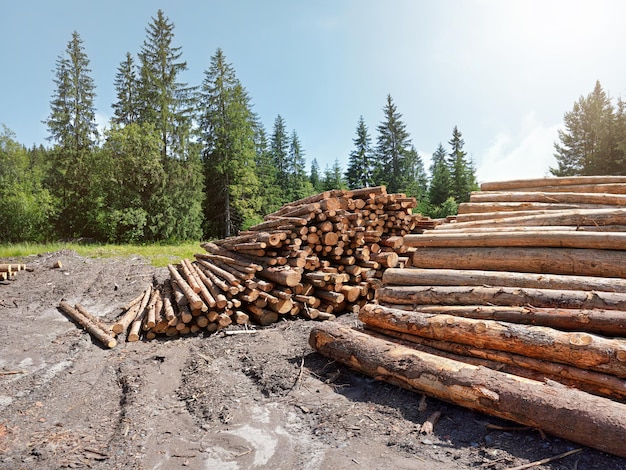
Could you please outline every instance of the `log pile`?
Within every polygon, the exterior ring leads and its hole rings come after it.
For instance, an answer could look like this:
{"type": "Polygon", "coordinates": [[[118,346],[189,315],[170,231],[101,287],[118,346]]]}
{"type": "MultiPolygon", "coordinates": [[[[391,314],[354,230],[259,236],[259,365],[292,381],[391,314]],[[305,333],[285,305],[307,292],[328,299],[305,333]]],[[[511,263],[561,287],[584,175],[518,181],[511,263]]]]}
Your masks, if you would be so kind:
{"type": "Polygon", "coordinates": [[[21,271],[26,270],[26,264],[14,263],[13,264],[7,263],[0,263],[0,281],[10,280],[15,278],[16,274],[21,271]]]}
{"type": "Polygon", "coordinates": [[[405,235],[404,245],[414,248],[410,268],[385,270],[375,301],[364,305],[358,314],[365,331],[343,329],[334,325],[319,325],[311,334],[310,344],[318,351],[377,378],[468,407],[534,427],[621,456],[626,456],[624,445],[613,438],[626,432],[626,240],[626,177],[583,177],[579,178],[553,178],[485,184],[482,192],[473,193],[469,203],[460,205],[457,219],[421,233],[405,235]]]}
{"type": "Polygon", "coordinates": [[[412,212],[416,205],[416,199],[402,194],[388,194],[384,186],[349,191],[341,190],[328,191],[293,202],[266,216],[262,222],[235,236],[203,244],[206,253],[196,253],[194,261],[182,260],[178,265],[168,265],[169,279],[162,285],[149,289],[127,306],[112,329],[115,334],[128,331],[127,340],[136,342],[143,334],[148,340],[160,335],[173,336],[201,331],[213,332],[232,324],[247,324],[268,325],[284,317],[302,317],[313,320],[329,320],[344,312],[357,309],[374,298],[374,287],[386,268],[409,266],[411,258],[402,238],[413,230],[422,216],[412,212]]]}

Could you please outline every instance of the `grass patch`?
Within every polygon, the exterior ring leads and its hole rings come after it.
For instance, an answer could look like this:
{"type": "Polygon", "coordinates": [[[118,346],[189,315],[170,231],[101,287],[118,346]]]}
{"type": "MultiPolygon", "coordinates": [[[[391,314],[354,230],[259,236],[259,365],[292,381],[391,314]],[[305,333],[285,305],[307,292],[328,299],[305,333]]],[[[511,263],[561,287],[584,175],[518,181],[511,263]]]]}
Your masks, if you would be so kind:
{"type": "Polygon", "coordinates": [[[0,245],[0,258],[17,258],[63,250],[72,250],[85,257],[96,258],[126,258],[137,256],[148,259],[154,267],[163,267],[171,263],[178,263],[182,258],[193,259],[193,254],[205,252],[200,246],[200,242],[189,242],[176,245],[162,245],[158,244],[142,245],[83,244],[79,243],[54,243],[38,244],[24,243],[0,245]]]}

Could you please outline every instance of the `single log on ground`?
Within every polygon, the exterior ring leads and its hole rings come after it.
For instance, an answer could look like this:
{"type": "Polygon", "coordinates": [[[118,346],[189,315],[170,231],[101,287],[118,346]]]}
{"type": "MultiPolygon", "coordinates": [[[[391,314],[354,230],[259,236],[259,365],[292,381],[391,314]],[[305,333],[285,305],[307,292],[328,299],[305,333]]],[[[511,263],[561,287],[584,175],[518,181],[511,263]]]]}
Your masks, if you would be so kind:
{"type": "Polygon", "coordinates": [[[459,305],[404,305],[380,303],[384,306],[407,311],[414,311],[429,314],[445,314],[469,318],[492,320],[531,325],[544,326],[567,331],[582,331],[616,337],[626,337],[626,311],[598,309],[575,309],[541,308],[530,306],[459,305]]]}
{"type": "Polygon", "coordinates": [[[599,232],[569,231],[546,231],[538,230],[521,232],[517,231],[505,232],[501,231],[489,233],[465,233],[461,231],[450,231],[442,232],[432,231],[424,234],[408,235],[404,236],[404,245],[411,247],[548,247],[571,248],[615,250],[626,250],[626,232],[607,233],[599,232]]]}
{"type": "Polygon", "coordinates": [[[543,381],[547,379],[556,381],[568,386],[577,388],[593,394],[620,400],[626,400],[626,380],[610,375],[558,363],[507,352],[478,348],[470,345],[432,339],[366,325],[367,332],[373,331],[385,339],[395,338],[410,347],[414,347],[422,351],[450,357],[446,354],[454,355],[453,359],[477,365],[483,365],[492,369],[502,371],[535,380],[543,381]]]}
{"type": "Polygon", "coordinates": [[[309,342],[316,351],[378,380],[382,380],[416,392],[422,392],[442,400],[542,430],[559,437],[583,444],[619,456],[626,457],[626,448],[622,439],[626,432],[626,405],[563,386],[555,382],[543,383],[425,353],[376,338],[335,323],[324,323],[314,327],[311,332],[309,342]]]}
{"type": "Polygon", "coordinates": [[[446,268],[503,271],[607,277],[626,278],[626,251],[612,250],[579,249],[559,248],[544,248],[482,247],[450,248],[434,247],[432,248],[417,248],[412,257],[412,266],[422,268],[446,268]]]}
{"type": "Polygon", "coordinates": [[[439,285],[458,286],[499,286],[564,290],[578,290],[616,292],[626,293],[626,279],[601,277],[525,273],[502,271],[468,270],[454,269],[392,268],[384,271],[382,279],[384,285],[402,285],[407,286],[430,285],[435,286],[439,285]]]}
{"type": "Polygon", "coordinates": [[[76,309],[66,302],[62,300],[59,305],[60,309],[83,327],[90,334],[108,348],[112,348],[116,346],[117,342],[113,336],[101,328],[101,326],[87,318],[76,309]]]}
{"type": "Polygon", "coordinates": [[[427,314],[419,312],[411,312],[367,303],[359,312],[359,318],[363,323],[387,330],[392,330],[428,338],[471,345],[476,347],[509,352],[536,358],[590,369],[626,379],[626,339],[613,339],[582,332],[564,332],[547,327],[531,326],[486,320],[478,320],[442,314],[427,314]]]}

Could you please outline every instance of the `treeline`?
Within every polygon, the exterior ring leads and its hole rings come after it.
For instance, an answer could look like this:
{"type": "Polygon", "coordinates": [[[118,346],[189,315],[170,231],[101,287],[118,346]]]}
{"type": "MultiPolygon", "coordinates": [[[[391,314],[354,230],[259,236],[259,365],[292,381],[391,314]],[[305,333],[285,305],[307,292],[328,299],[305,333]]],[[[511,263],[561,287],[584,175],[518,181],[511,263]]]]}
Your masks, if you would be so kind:
{"type": "Polygon", "coordinates": [[[448,150],[440,144],[433,157],[429,176],[391,96],[387,99],[374,142],[362,117],[358,121],[348,167],[344,172],[338,160],[322,172],[315,157],[307,171],[305,153],[296,130],[288,130],[285,120],[278,114],[269,135],[253,111],[250,97],[220,48],[211,58],[200,85],[191,86],[180,79],[187,66],[180,47],[174,45],[174,25],[160,9],[147,27],[145,41],[135,57],[129,51],[117,69],[114,82],[116,101],[112,104],[113,116],[102,136],[95,121],[96,86],[90,75],[89,60],[78,32],[73,33],[65,51],[57,58],[54,79],[55,87],[46,124],[51,145],[28,149],[17,142],[14,134],[3,125],[0,135],[0,241],[9,242],[83,238],[111,242],[172,242],[226,237],[261,221],[262,216],[289,202],[324,190],[386,185],[389,191],[418,197],[420,212],[437,217],[455,213],[457,204],[468,200],[470,192],[477,188],[474,165],[463,148],[464,144],[460,131],[454,127],[448,150]]]}

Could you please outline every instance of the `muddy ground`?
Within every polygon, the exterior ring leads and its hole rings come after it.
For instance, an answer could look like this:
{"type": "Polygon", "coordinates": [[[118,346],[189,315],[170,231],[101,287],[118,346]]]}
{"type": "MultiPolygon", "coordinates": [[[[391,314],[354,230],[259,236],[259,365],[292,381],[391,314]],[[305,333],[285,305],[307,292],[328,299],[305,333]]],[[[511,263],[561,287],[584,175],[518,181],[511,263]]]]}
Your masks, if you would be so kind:
{"type": "MultiPolygon", "coordinates": [[[[117,469],[376,469],[507,469],[554,456],[582,446],[540,432],[435,400],[360,375],[313,352],[307,342],[313,322],[302,320],[283,321],[252,334],[231,336],[219,334],[194,336],[170,340],[126,343],[122,337],[114,350],[103,349],[56,308],[61,300],[84,305],[91,313],[113,319],[122,305],[139,294],[147,284],[166,275],[165,270],[153,268],[140,258],[105,260],[82,258],[70,250],[8,261],[26,263],[33,270],[19,272],[15,279],[0,285],[0,469],[47,469],[70,468],[117,469]],[[432,434],[420,434],[421,424],[435,411],[443,413],[432,434]],[[60,259],[63,268],[51,268],[60,259]]],[[[532,468],[558,470],[626,469],[626,460],[585,447],[577,454],[532,468]]],[[[336,320],[351,324],[359,323],[352,313],[336,320]]]]}

